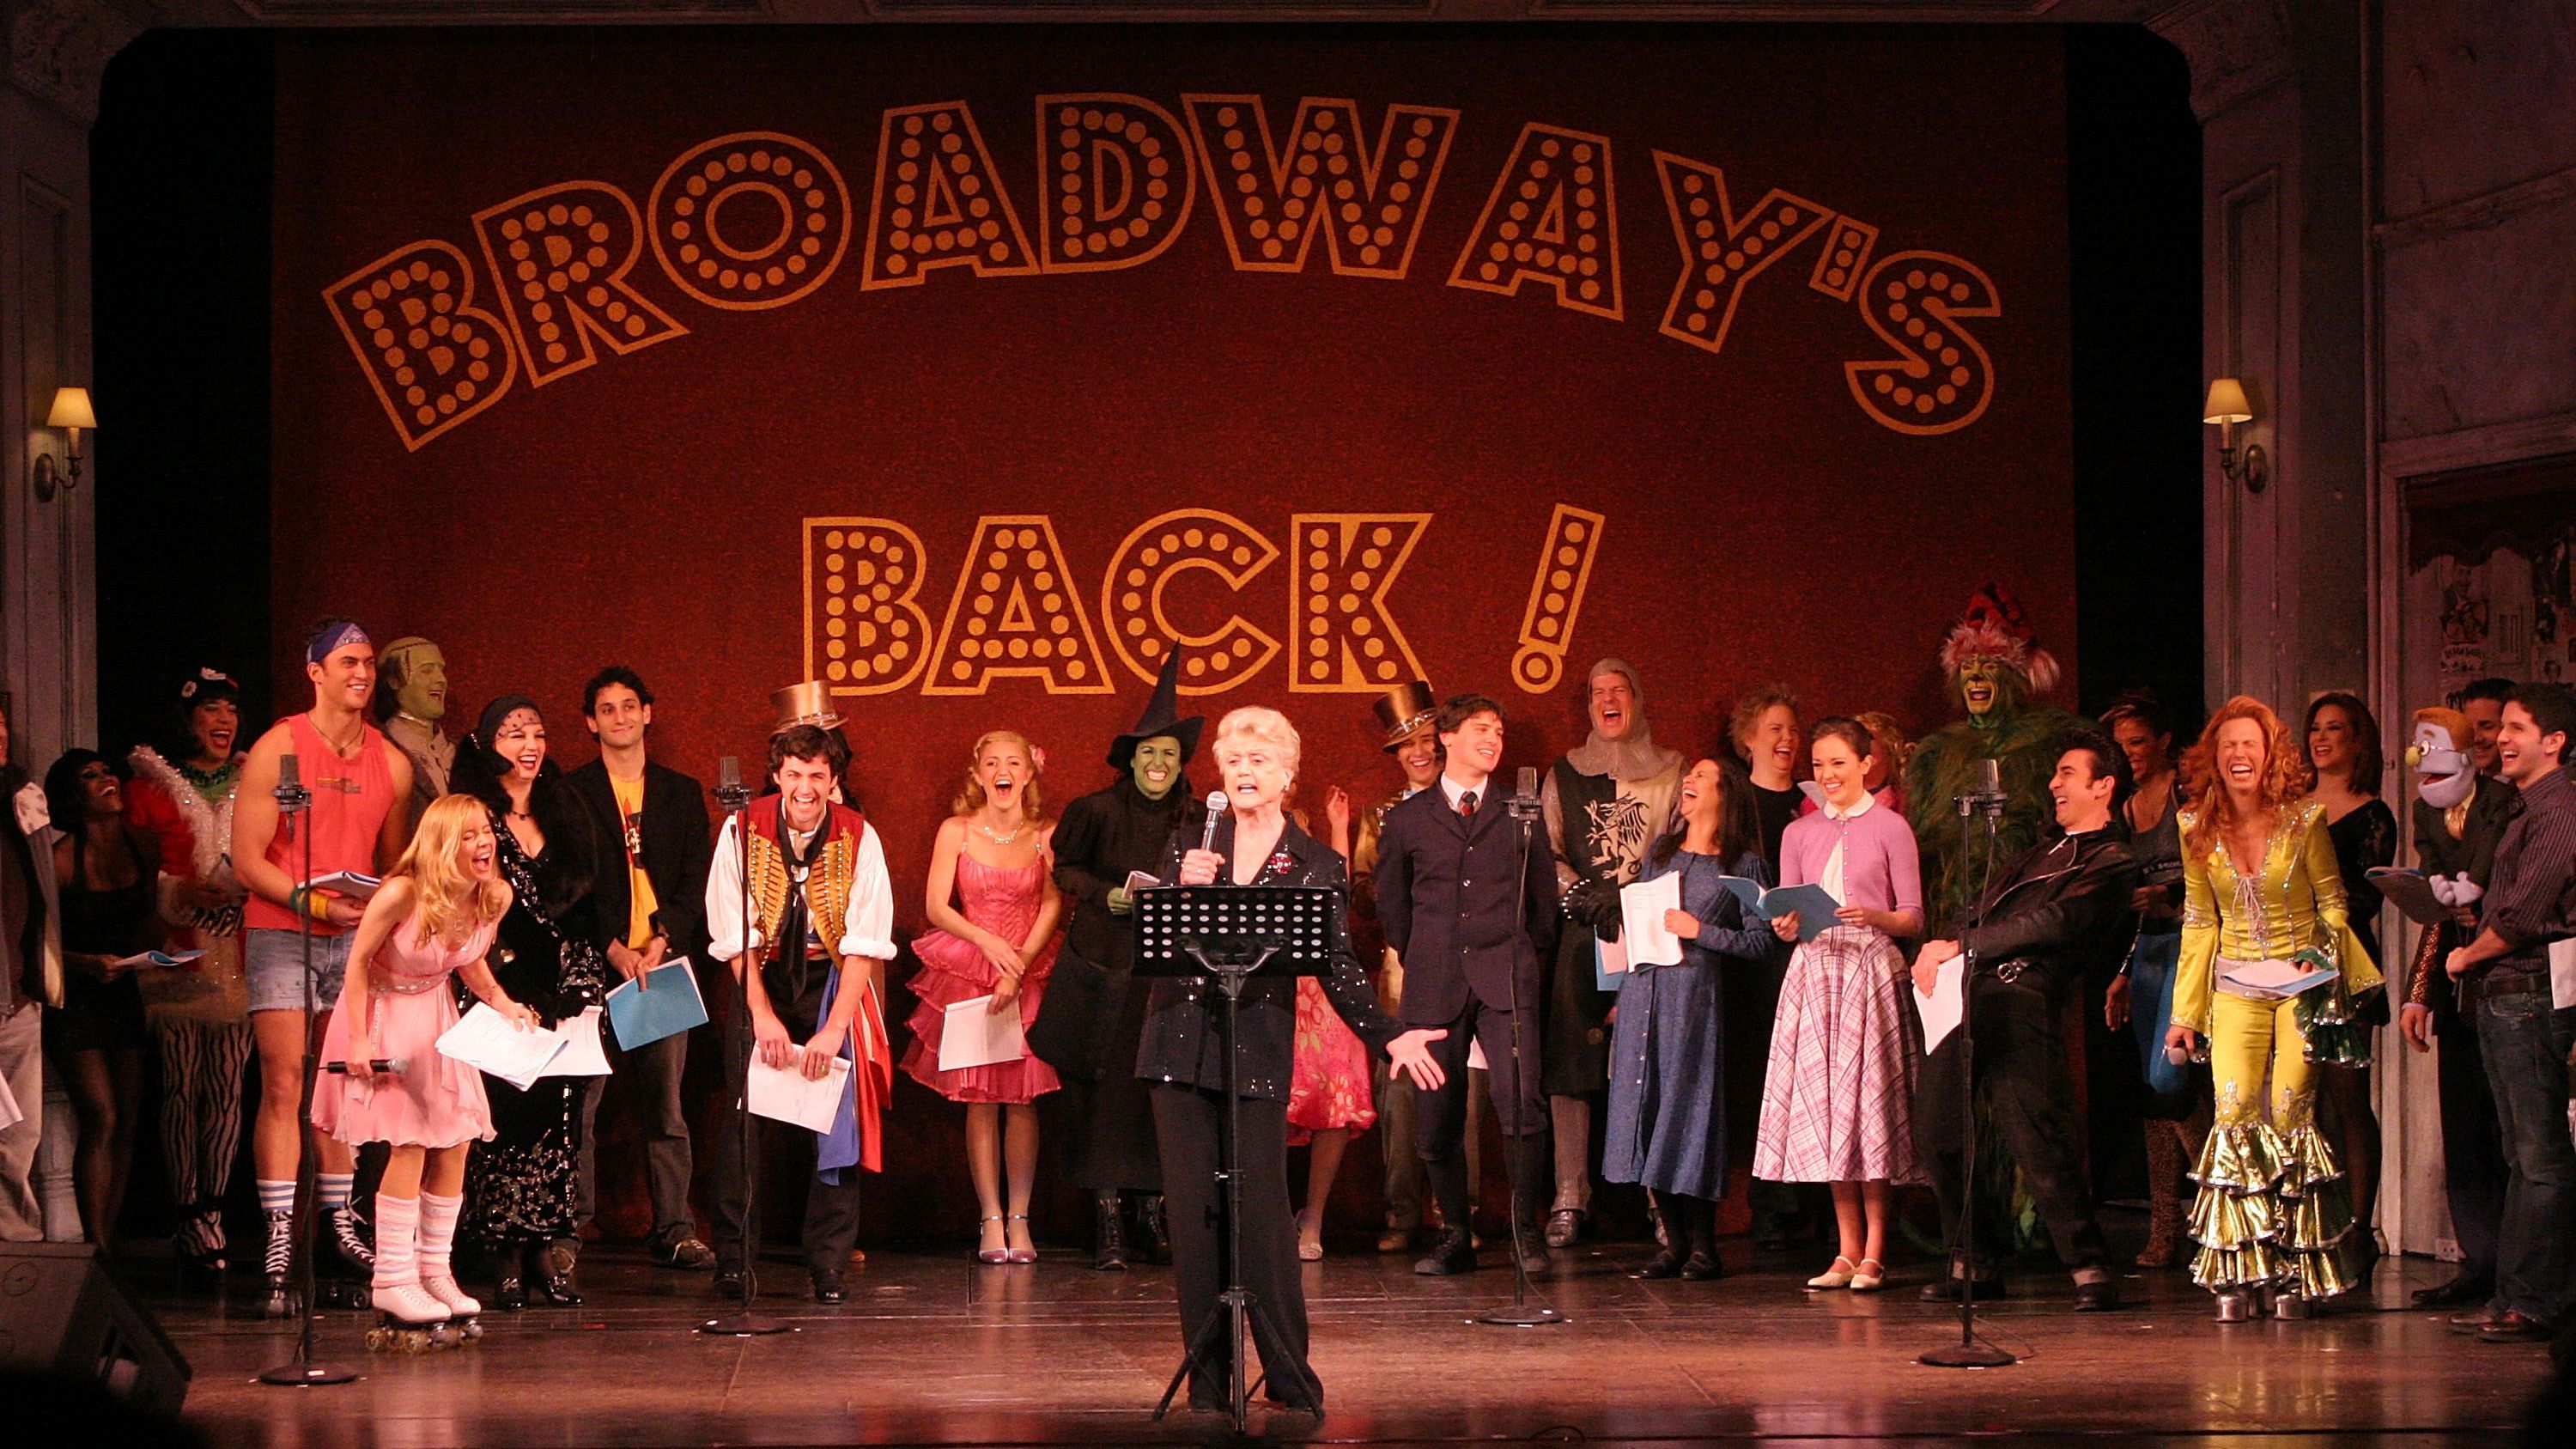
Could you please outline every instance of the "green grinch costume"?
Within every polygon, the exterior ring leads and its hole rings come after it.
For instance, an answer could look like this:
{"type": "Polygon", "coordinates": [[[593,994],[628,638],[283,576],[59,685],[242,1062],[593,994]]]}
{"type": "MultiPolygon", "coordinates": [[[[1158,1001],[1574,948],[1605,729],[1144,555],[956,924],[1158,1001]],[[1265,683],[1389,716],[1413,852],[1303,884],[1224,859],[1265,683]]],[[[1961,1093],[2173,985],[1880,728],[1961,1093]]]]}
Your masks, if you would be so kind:
{"type": "Polygon", "coordinates": [[[1955,799],[1973,787],[1979,760],[1994,759],[2007,804],[1997,826],[1993,864],[1999,866],[2039,842],[2054,813],[2047,786],[2055,765],[2057,739],[2080,721],[2063,709],[2032,701],[2055,687],[2060,671],[2052,655],[2033,645],[2033,634],[2016,602],[1990,583],[1975,594],[1962,620],[1950,630],[1939,655],[1951,696],[1966,715],[1923,740],[1906,766],[1904,796],[1921,857],[1929,940],[1951,937],[1964,902],[1976,894],[1988,863],[1981,843],[1972,857],[1965,853],[1955,799]]]}
{"type": "MultiPolygon", "coordinates": [[[[1939,653],[1950,695],[1966,715],[1922,741],[1906,766],[1904,800],[1918,844],[1927,917],[1926,939],[1955,939],[1966,903],[1980,893],[1988,869],[1999,869],[2039,842],[2055,815],[2047,786],[2054,771],[2060,735],[2081,722],[2064,709],[2032,702],[2059,682],[2059,665],[2035,640],[2018,603],[1990,582],[1974,594],[1961,621],[1950,630],[1939,653]],[[1997,822],[1991,861],[1980,837],[1972,851],[1965,843],[1956,800],[1975,787],[1978,761],[1994,759],[2006,806],[1997,822]]],[[[2033,1251],[2043,1232],[2034,1202],[2007,1153],[1989,1153],[1979,1163],[1980,1214],[2000,1213],[2018,1253],[2033,1251]]],[[[1991,1107],[1981,1096],[1976,1109],[1979,1135],[1993,1141],[1991,1107]]],[[[2083,1071],[2080,1037],[2072,1065],[2079,1080],[2083,1071]]]]}

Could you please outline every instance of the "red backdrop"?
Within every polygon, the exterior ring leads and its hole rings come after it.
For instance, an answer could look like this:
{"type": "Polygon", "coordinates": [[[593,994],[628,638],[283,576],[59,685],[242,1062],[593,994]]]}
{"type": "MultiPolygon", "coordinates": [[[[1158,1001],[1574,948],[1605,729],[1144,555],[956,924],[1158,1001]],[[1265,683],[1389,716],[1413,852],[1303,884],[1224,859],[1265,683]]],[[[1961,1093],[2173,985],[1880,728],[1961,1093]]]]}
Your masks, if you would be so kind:
{"type": "MultiPolygon", "coordinates": [[[[817,676],[843,690],[858,789],[883,836],[910,931],[932,830],[981,730],[1019,727],[1051,754],[1043,786],[1057,802],[1106,781],[1100,750],[1135,715],[1160,648],[1178,634],[1209,713],[1248,701],[1283,706],[1306,734],[1305,801],[1336,781],[1370,797],[1393,783],[1363,726],[1371,693],[1420,667],[1443,693],[1478,688],[1507,703],[1517,763],[1540,764],[1580,738],[1581,671],[1604,652],[1639,665],[1663,740],[1708,749],[1735,692],[1780,678],[1820,710],[1890,709],[1921,732],[1943,716],[1932,650],[1979,582],[2004,583],[2062,657],[2074,633],[2061,65],[2056,36],[2012,29],[886,29],[851,32],[516,32],[504,37],[298,33],[279,38],[274,331],[277,648],[290,665],[300,621],[334,610],[445,646],[459,729],[493,693],[535,694],[567,756],[587,755],[578,685],[600,663],[632,663],[658,690],[656,751],[708,779],[720,754],[760,755],[771,688],[817,676]]],[[[947,1110],[907,1090],[888,1177],[951,1224],[969,1217],[947,1110]]]]}

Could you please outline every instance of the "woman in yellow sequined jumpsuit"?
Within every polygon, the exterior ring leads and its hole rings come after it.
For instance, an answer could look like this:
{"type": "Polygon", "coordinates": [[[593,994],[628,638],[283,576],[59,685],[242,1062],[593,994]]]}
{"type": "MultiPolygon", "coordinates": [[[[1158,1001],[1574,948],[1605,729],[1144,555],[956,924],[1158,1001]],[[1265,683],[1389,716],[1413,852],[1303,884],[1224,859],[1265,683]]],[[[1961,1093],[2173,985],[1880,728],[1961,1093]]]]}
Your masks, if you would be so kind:
{"type": "Polygon", "coordinates": [[[2216,1095],[2216,1120],[2194,1174],[2200,1185],[2191,1216],[2195,1280],[2219,1295],[2221,1319],[2249,1317],[2264,1293],[2282,1318],[2305,1317],[2311,1304],[2353,1287],[2343,1245],[2353,1221],[2347,1185],[2313,1116],[2317,1063],[2367,1063],[2367,1035],[2354,1024],[2353,996],[2379,987],[2382,976],[2349,927],[2345,892],[2321,805],[2298,801],[2297,760],[2278,717],[2259,700],[2230,699],[2210,721],[2199,743],[2207,784],[2181,819],[2187,896],[2168,1047],[2189,1051],[2207,1039],[2216,1095]],[[2289,965],[2332,971],[2334,978],[2291,998],[2262,994],[2225,978],[2289,965]],[[2272,1084],[2268,1121],[2258,1105],[2267,1073],[2272,1084]]]}

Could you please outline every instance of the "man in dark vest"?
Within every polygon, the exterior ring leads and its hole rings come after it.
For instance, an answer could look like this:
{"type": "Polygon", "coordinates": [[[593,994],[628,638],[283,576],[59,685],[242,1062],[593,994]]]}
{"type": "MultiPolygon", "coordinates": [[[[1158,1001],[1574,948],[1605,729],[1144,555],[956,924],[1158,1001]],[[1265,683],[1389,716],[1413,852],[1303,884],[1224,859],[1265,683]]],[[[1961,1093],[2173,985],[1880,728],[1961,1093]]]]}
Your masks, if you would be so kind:
{"type": "Polygon", "coordinates": [[[1549,1178],[1548,1121],[1540,1079],[1540,961],[1555,945],[1558,925],[1555,862],[1544,833],[1535,832],[1524,863],[1519,831],[1493,776],[1502,759],[1505,729],[1500,705],[1487,697],[1467,693],[1445,702],[1434,721],[1444,756],[1440,780],[1386,812],[1375,875],[1378,915],[1387,945],[1399,954],[1406,975],[1400,1017],[1407,1026],[1447,1029],[1433,1047],[1446,1081],[1419,1097],[1417,1141],[1445,1227],[1417,1274],[1451,1275],[1475,1268],[1463,1144],[1466,1063],[1471,1040],[1484,1048],[1497,1120],[1511,1146],[1516,1238],[1528,1269],[1542,1272],[1549,1264],[1536,1220],[1549,1178]],[[1514,1004],[1522,1019],[1515,1057],[1514,1004]]]}

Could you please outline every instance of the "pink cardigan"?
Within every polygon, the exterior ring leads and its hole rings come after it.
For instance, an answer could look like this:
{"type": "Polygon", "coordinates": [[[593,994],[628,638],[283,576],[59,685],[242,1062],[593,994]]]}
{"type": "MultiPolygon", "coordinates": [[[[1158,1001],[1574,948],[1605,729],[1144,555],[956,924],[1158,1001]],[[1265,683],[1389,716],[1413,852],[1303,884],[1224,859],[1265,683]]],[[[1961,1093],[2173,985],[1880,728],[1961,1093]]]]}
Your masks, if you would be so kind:
{"type": "Polygon", "coordinates": [[[1866,809],[1840,823],[1822,810],[1799,817],[1786,828],[1781,849],[1781,882],[1785,885],[1819,882],[1837,840],[1846,840],[1844,868],[1845,902],[1891,912],[1922,911],[1922,897],[1917,847],[1911,828],[1896,810],[1872,798],[1866,809]]]}

